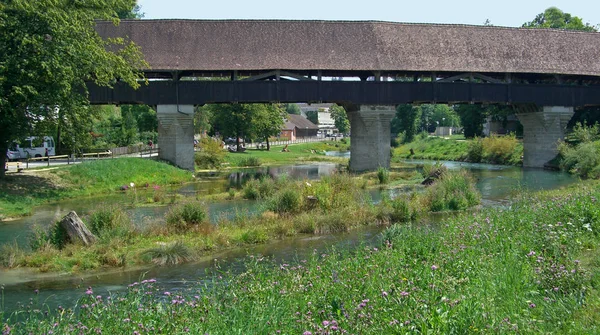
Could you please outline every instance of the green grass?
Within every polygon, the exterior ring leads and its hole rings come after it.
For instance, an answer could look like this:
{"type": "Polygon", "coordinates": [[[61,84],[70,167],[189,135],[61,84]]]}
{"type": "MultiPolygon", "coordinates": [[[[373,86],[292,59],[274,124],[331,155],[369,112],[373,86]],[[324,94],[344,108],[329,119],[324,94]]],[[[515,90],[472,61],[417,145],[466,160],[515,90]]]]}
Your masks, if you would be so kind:
{"type": "Polygon", "coordinates": [[[418,159],[439,160],[466,161],[496,164],[515,165],[522,165],[523,148],[522,143],[513,136],[494,136],[482,139],[470,139],[466,140],[460,135],[446,139],[439,137],[418,138],[414,141],[403,145],[393,150],[393,159],[397,161],[404,159],[418,159]],[[414,154],[410,154],[412,149],[414,154]],[[474,152],[475,149],[479,149],[478,151],[474,152]]]}
{"type": "MultiPolygon", "coordinates": [[[[143,333],[174,334],[189,332],[195,334],[425,334],[596,334],[600,332],[599,303],[600,272],[599,251],[600,207],[597,203],[600,193],[597,182],[564,190],[525,195],[512,204],[510,209],[490,209],[449,218],[435,228],[416,225],[393,226],[382,235],[379,244],[347,250],[330,249],[287,264],[274,263],[262,257],[248,258],[244,272],[237,275],[221,273],[211,281],[198,284],[180,292],[166,292],[153,279],[133,284],[126,293],[108,299],[89,292],[76,304],[82,308],[75,311],[50,312],[46,317],[44,307],[25,307],[3,325],[19,334],[69,333],[71,329],[100,330],[104,333],[119,334],[143,333]]],[[[245,239],[261,238],[258,231],[245,239]]]]}
{"type": "Polygon", "coordinates": [[[33,207],[49,202],[74,197],[104,194],[117,191],[124,185],[129,185],[133,183],[139,188],[177,184],[192,181],[194,176],[188,171],[182,170],[162,162],[151,160],[135,158],[119,158],[84,162],[79,164],[61,167],[56,169],[7,175],[5,179],[0,181],[0,219],[23,216],[31,213],[33,207]]]}
{"type": "Polygon", "coordinates": [[[272,146],[270,151],[255,149],[248,149],[242,153],[228,153],[225,158],[226,163],[233,167],[245,166],[250,158],[258,160],[262,165],[277,165],[292,164],[300,162],[315,161],[329,161],[338,162],[347,160],[338,158],[325,156],[323,151],[344,151],[349,150],[349,140],[347,144],[337,141],[326,141],[322,142],[316,142],[288,145],[289,152],[281,152],[282,146],[272,146]]]}

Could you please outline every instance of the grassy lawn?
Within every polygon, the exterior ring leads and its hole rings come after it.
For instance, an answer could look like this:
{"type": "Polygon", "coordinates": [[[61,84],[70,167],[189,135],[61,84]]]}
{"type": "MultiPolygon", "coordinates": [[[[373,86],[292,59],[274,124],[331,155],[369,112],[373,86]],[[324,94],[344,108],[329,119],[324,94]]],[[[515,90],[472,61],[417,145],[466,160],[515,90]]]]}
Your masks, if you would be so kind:
{"type": "Polygon", "coordinates": [[[34,206],[47,202],[87,195],[103,194],[118,191],[122,186],[133,183],[139,187],[148,184],[149,186],[160,185],[178,184],[194,180],[191,173],[158,161],[134,158],[113,159],[90,161],[84,163],[45,170],[30,171],[23,173],[7,175],[5,179],[0,182],[0,219],[21,216],[29,214],[34,206]]]}
{"type": "Polygon", "coordinates": [[[243,166],[242,162],[251,157],[257,158],[261,165],[282,165],[313,161],[312,162],[326,161],[339,162],[345,160],[338,158],[325,156],[324,151],[344,151],[349,150],[349,140],[346,144],[340,141],[324,141],[320,142],[305,143],[289,145],[288,148],[289,152],[282,152],[282,146],[271,147],[270,151],[255,149],[249,149],[242,153],[228,153],[225,159],[229,166],[234,167],[243,166]]]}

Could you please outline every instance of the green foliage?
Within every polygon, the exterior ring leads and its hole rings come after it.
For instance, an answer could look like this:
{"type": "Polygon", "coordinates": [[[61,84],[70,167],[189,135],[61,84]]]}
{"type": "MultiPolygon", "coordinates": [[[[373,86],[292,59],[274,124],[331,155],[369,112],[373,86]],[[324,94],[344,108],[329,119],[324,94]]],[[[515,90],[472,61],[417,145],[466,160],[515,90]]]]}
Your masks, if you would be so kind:
{"type": "Polygon", "coordinates": [[[171,207],[166,216],[166,223],[168,227],[178,232],[188,231],[192,226],[202,224],[208,219],[208,215],[207,211],[203,205],[196,203],[186,203],[171,207]]]}
{"type": "Polygon", "coordinates": [[[318,115],[318,111],[312,110],[306,112],[306,118],[314,124],[317,125],[319,124],[318,115]]]}
{"type": "Polygon", "coordinates": [[[350,130],[350,122],[346,113],[345,109],[341,106],[335,104],[330,107],[330,111],[331,117],[334,121],[335,126],[340,133],[348,133],[350,130]]]}
{"type": "Polygon", "coordinates": [[[430,182],[426,184],[429,184],[440,179],[447,173],[448,173],[448,169],[443,163],[439,162],[436,162],[432,164],[427,164],[423,166],[423,170],[422,174],[425,179],[429,181],[430,182]]]}
{"type": "Polygon", "coordinates": [[[176,265],[184,263],[192,260],[193,256],[191,251],[184,243],[180,241],[175,242],[161,245],[157,247],[149,249],[143,252],[142,255],[150,258],[152,262],[156,264],[161,266],[170,265],[176,265]]]}
{"type": "Polygon", "coordinates": [[[461,124],[463,126],[464,136],[467,138],[481,137],[483,134],[483,124],[485,121],[487,114],[486,107],[479,105],[472,105],[462,104],[455,107],[455,109],[460,118],[461,124]]]}
{"type": "Polygon", "coordinates": [[[209,105],[204,105],[202,106],[197,106],[195,110],[194,117],[194,133],[197,134],[205,135],[212,131],[212,127],[211,123],[212,117],[212,112],[209,105]]]}
{"type": "Polygon", "coordinates": [[[389,171],[388,169],[381,167],[380,166],[377,170],[377,177],[380,184],[387,184],[389,181],[390,176],[389,171]]]}
{"type": "Polygon", "coordinates": [[[261,165],[261,162],[259,158],[257,157],[245,157],[241,159],[238,162],[237,166],[244,167],[256,167],[261,165]]]}
{"type": "Polygon", "coordinates": [[[404,135],[403,139],[403,143],[413,142],[412,141],[417,132],[418,115],[420,115],[421,111],[420,106],[414,106],[407,104],[397,106],[395,116],[391,122],[391,131],[396,134],[403,133],[404,135]]]}
{"type": "Polygon", "coordinates": [[[548,28],[572,30],[595,32],[599,30],[597,26],[593,26],[588,23],[584,24],[582,19],[576,16],[564,12],[556,7],[549,7],[544,12],[537,15],[533,21],[524,23],[522,27],[531,28],[548,28]]]}
{"type": "Polygon", "coordinates": [[[289,104],[285,104],[285,109],[288,114],[290,114],[301,115],[301,111],[300,107],[297,104],[293,103],[287,103],[289,104]]]}
{"type": "Polygon", "coordinates": [[[600,141],[595,141],[593,142],[583,142],[578,144],[574,147],[572,147],[563,142],[559,146],[559,152],[562,157],[560,164],[562,169],[578,175],[583,178],[590,178],[595,179],[600,178],[600,141]]]}
{"type": "Polygon", "coordinates": [[[265,199],[273,195],[285,182],[280,181],[276,182],[272,178],[264,177],[266,178],[254,179],[247,181],[242,190],[243,198],[251,200],[265,199]]]}
{"type": "Polygon", "coordinates": [[[11,241],[13,242],[3,243],[0,247],[0,267],[12,268],[18,266],[18,261],[25,253],[19,246],[16,241],[11,241]]]}
{"type": "Polygon", "coordinates": [[[600,139],[600,126],[597,122],[592,126],[587,126],[586,122],[578,123],[574,126],[570,136],[574,142],[587,143],[598,140],[600,139]]]}
{"type": "Polygon", "coordinates": [[[476,190],[474,181],[466,171],[461,171],[457,173],[445,173],[436,181],[426,191],[421,197],[421,202],[424,208],[428,211],[436,212],[450,210],[464,210],[480,203],[480,193],[476,190]]]}
{"type": "Polygon", "coordinates": [[[221,146],[221,142],[209,137],[206,137],[201,139],[199,144],[200,150],[195,153],[195,163],[197,167],[202,169],[213,168],[219,168],[225,159],[226,152],[221,146]]]}
{"type": "MultiPolygon", "coordinates": [[[[121,39],[102,40],[95,30],[96,20],[110,20],[117,23],[119,10],[131,10],[131,0],[114,0],[84,4],[78,1],[62,1],[42,0],[38,1],[16,0],[0,4],[0,30],[4,32],[0,37],[0,100],[0,152],[5,152],[11,140],[30,134],[31,126],[39,120],[56,126],[58,138],[78,138],[89,132],[93,113],[89,113],[85,82],[90,81],[102,86],[110,85],[117,78],[135,88],[139,86],[138,80],[142,77],[141,69],[147,66],[138,47],[121,39]]],[[[5,155],[0,155],[0,166],[4,163],[5,155]]],[[[0,168],[0,178],[4,176],[4,170],[0,168]]]]}
{"type": "MultiPolygon", "coordinates": [[[[486,162],[496,164],[500,164],[510,162],[514,164],[513,160],[520,161],[520,155],[521,151],[517,152],[516,153],[519,143],[514,134],[502,136],[492,135],[481,140],[477,139],[474,141],[478,142],[481,141],[481,145],[483,149],[484,157],[486,162]]],[[[470,150],[469,154],[471,154],[470,150]]]]}
{"type": "Polygon", "coordinates": [[[467,160],[470,162],[478,163],[482,161],[483,160],[484,152],[484,148],[482,139],[478,137],[476,137],[471,141],[469,142],[467,154],[467,160]]]}
{"type": "Polygon", "coordinates": [[[58,221],[46,228],[43,228],[37,225],[33,225],[31,233],[28,238],[29,245],[32,250],[42,250],[48,247],[53,248],[61,249],[65,247],[68,237],[66,230],[60,225],[58,221]]]}
{"type": "Polygon", "coordinates": [[[105,207],[92,212],[86,220],[86,224],[92,233],[102,239],[110,239],[118,236],[121,237],[132,237],[134,230],[134,226],[129,217],[122,209],[115,207],[105,207]]]}
{"type": "Polygon", "coordinates": [[[273,195],[267,200],[266,207],[267,210],[274,212],[278,214],[289,214],[299,212],[301,208],[302,202],[301,196],[297,190],[290,188],[286,188],[279,191],[273,195]]]}

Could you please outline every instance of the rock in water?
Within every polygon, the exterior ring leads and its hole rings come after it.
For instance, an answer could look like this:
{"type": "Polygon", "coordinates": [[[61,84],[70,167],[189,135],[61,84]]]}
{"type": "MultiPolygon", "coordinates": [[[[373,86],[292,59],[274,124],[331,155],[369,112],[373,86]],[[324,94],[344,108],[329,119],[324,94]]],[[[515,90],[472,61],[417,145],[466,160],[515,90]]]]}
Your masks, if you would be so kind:
{"type": "Polygon", "coordinates": [[[72,211],[64,217],[60,222],[61,227],[66,231],[69,241],[65,242],[76,243],[82,242],[86,246],[90,245],[96,241],[96,237],[91,233],[87,227],[78,216],[75,211],[72,211]]]}

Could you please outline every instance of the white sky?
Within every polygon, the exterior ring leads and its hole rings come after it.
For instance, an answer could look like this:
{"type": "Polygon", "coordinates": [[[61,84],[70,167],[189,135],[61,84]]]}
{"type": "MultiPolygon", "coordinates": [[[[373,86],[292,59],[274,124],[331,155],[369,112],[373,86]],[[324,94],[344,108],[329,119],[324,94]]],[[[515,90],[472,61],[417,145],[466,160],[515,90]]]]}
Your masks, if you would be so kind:
{"type": "Polygon", "coordinates": [[[147,19],[175,18],[190,19],[305,19],[328,20],[374,20],[400,22],[469,24],[482,25],[488,18],[493,25],[513,27],[520,26],[527,21],[531,21],[548,7],[555,6],[566,12],[583,19],[584,23],[600,24],[600,0],[143,0],[138,0],[147,19]]]}

